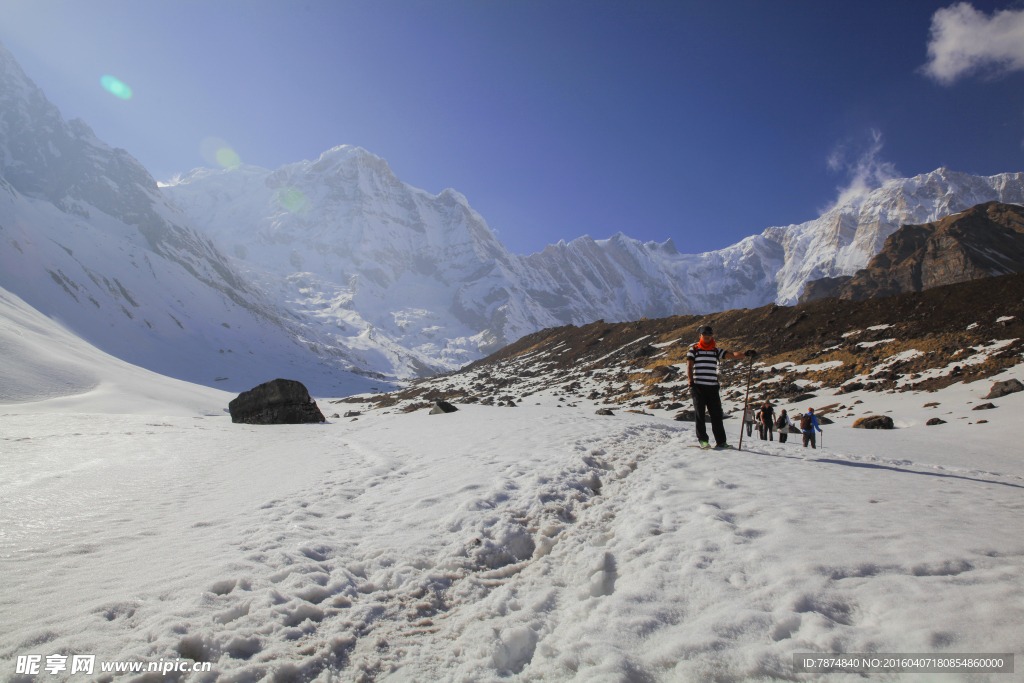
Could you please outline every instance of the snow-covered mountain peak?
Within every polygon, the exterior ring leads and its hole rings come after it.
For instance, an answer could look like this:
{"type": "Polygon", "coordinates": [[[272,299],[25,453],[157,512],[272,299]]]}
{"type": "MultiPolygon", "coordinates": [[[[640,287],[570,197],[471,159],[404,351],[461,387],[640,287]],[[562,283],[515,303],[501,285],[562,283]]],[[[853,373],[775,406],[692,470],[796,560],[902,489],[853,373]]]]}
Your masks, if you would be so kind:
{"type": "MultiPolygon", "coordinates": [[[[56,107],[35,86],[7,50],[0,45],[0,176],[4,192],[0,199],[0,285],[24,299],[43,314],[58,319],[82,338],[119,358],[173,377],[230,388],[248,388],[284,371],[323,389],[348,382],[361,388],[368,382],[345,371],[370,372],[376,365],[301,323],[301,314],[273,304],[179,208],[170,204],[151,174],[125,150],[112,148],[100,140],[83,120],[64,121],[56,107]]],[[[227,177],[253,180],[254,170],[249,166],[233,174],[196,173],[193,178],[221,182],[227,177]]]]}
{"type": "Polygon", "coordinates": [[[528,256],[510,254],[465,196],[450,188],[435,195],[400,181],[385,160],[358,146],[338,145],[315,158],[271,170],[247,165],[221,170],[197,169],[160,186],[127,151],[109,148],[82,121],[67,122],[0,45],[0,178],[12,201],[0,225],[44,225],[0,233],[0,249],[10,288],[45,313],[66,316],[89,340],[108,351],[132,344],[121,356],[141,363],[137,349],[184,333],[199,350],[246,348],[246,335],[221,331],[249,327],[244,314],[256,317],[260,333],[299,347],[283,354],[301,365],[303,353],[320,365],[406,377],[459,367],[531,332],[558,325],[627,320],[795,302],[809,279],[854,273],[879,251],[886,237],[905,223],[925,223],[985,201],[1024,203],[1024,174],[976,177],[942,168],[912,178],[894,179],[803,224],[773,227],[721,249],[701,254],[679,254],[674,242],[641,242],[619,232],[605,239],[566,239],[528,256]],[[83,301],[113,315],[114,327],[99,326],[83,301]],[[25,258],[26,243],[39,251],[25,258]]]}
{"type": "Polygon", "coordinates": [[[4,44],[0,41],[0,100],[8,97],[32,93],[38,89],[34,82],[27,76],[20,65],[4,44]]]}
{"type": "MultiPolygon", "coordinates": [[[[273,172],[236,169],[215,174],[193,172],[169,191],[183,209],[234,253],[257,269],[285,280],[290,302],[345,312],[345,323],[414,351],[421,362],[448,368],[540,328],[569,323],[584,324],[600,318],[613,321],[795,302],[807,280],[855,271],[876,253],[888,235],[905,222],[923,222],[989,199],[1017,201],[1024,183],[1019,174],[979,178],[943,169],[911,178],[891,180],[875,190],[849,200],[804,224],[770,228],[723,249],[701,254],[680,254],[673,241],[643,243],[620,232],[602,240],[585,236],[552,244],[527,257],[510,254],[462,194],[450,189],[434,195],[401,182],[382,159],[358,147],[341,146],[325,152],[317,161],[287,165],[273,172]]],[[[324,320],[336,320],[337,314],[320,314],[324,320]]]]}

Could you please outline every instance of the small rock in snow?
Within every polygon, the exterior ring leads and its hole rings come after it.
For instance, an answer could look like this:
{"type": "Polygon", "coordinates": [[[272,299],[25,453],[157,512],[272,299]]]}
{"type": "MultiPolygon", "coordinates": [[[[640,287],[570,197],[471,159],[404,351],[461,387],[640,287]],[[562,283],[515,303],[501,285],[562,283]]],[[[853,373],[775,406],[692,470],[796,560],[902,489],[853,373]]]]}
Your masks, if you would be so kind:
{"type": "Polygon", "coordinates": [[[853,423],[853,428],[870,429],[894,429],[894,423],[892,418],[886,415],[870,415],[872,416],[860,418],[853,423]]]}

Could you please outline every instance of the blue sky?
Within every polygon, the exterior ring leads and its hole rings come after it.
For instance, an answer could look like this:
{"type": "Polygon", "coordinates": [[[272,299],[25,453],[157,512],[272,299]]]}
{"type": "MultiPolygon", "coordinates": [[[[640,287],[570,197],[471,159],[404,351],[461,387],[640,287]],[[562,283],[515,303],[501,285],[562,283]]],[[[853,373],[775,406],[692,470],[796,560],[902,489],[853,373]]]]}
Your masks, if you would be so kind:
{"type": "Polygon", "coordinates": [[[81,117],[109,144],[129,150],[161,181],[207,163],[200,152],[204,138],[227,140],[243,162],[270,168],[316,156],[334,145],[355,143],[386,159],[401,180],[434,193],[451,186],[464,194],[513,252],[526,253],[585,234],[602,239],[619,231],[644,241],[673,238],[681,251],[696,252],[723,247],[769,226],[808,221],[836,200],[842,189],[946,167],[977,174],[1024,171],[1024,3],[874,2],[870,0],[795,3],[539,1],[393,2],[246,1],[154,2],[11,0],[0,5],[0,39],[67,118],[81,117]],[[103,75],[114,75],[133,89],[131,100],[118,99],[99,86],[103,75]]]}

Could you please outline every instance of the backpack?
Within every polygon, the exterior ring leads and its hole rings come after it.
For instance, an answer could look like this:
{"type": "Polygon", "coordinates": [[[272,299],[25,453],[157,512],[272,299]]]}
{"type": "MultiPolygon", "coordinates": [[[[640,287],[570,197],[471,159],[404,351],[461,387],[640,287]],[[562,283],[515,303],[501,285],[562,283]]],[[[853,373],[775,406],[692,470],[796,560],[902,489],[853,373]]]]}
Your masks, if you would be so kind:
{"type": "Polygon", "coordinates": [[[812,416],[809,414],[805,414],[801,417],[800,426],[801,430],[805,432],[812,431],[813,427],[812,420],[812,416]]]}
{"type": "Polygon", "coordinates": [[[779,416],[775,423],[776,428],[781,430],[783,428],[787,426],[785,417],[779,416]]]}

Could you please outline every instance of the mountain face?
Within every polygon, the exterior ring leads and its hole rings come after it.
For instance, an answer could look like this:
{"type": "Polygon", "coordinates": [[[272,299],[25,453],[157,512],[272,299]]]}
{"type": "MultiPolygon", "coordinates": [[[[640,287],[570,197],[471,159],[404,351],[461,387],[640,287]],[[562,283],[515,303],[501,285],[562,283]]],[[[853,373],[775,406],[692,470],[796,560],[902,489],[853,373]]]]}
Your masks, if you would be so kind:
{"type": "Polygon", "coordinates": [[[941,168],[933,172],[906,179],[891,180],[869,194],[833,208],[816,220],[783,228],[769,228],[762,235],[777,242],[785,249],[785,265],[777,275],[777,303],[788,305],[795,303],[808,281],[826,277],[853,275],[878,253],[887,238],[902,225],[928,223],[988,201],[1024,204],[1024,173],[1008,173],[985,177],[977,177],[941,168]]]}
{"type": "Polygon", "coordinates": [[[937,221],[920,225],[905,225],[887,238],[881,251],[871,259],[867,267],[850,276],[809,281],[799,301],[804,302],[827,297],[846,299],[862,299],[921,290],[947,284],[1024,271],[1024,208],[995,202],[987,202],[937,221]]]}
{"type": "Polygon", "coordinates": [[[125,150],[109,148],[80,120],[67,122],[0,45],[0,285],[107,353],[169,376],[238,391],[279,376],[301,380],[317,395],[357,392],[373,378],[410,378],[455,369],[538,330],[568,324],[631,320],[794,303],[808,280],[856,274],[900,225],[926,223],[985,201],[1024,203],[1024,173],[977,177],[945,170],[895,181],[804,224],[770,228],[723,249],[701,254],[679,254],[672,241],[643,243],[619,233],[602,241],[585,236],[527,256],[510,254],[462,194],[449,189],[434,195],[401,182],[382,159],[358,147],[340,146],[314,160],[287,165],[273,171],[247,166],[217,171],[200,168],[162,188],[125,150]]]}
{"type": "Polygon", "coordinates": [[[339,386],[366,387],[371,380],[346,372],[371,365],[302,325],[300,316],[277,305],[233,266],[229,258],[178,209],[169,204],[150,174],[124,150],[108,147],[80,120],[65,122],[57,109],[24,73],[9,52],[0,44],[0,285],[107,353],[165,375],[227,389],[245,389],[284,372],[324,391],[338,392],[339,386]]]}
{"type": "Polygon", "coordinates": [[[235,256],[234,264],[279,297],[280,306],[311,312],[325,334],[357,334],[412,351],[411,358],[392,365],[398,377],[456,368],[537,330],[565,324],[583,325],[598,319],[620,321],[756,307],[769,303],[793,304],[809,279],[853,274],[878,252],[887,237],[905,223],[930,221],[985,201],[1024,202],[1024,173],[977,177],[942,169],[910,179],[895,180],[808,223],[772,228],[718,251],[680,255],[672,241],[641,243],[620,233],[601,241],[585,236],[527,256],[510,254],[461,194],[449,189],[435,196],[399,181],[385,161],[361,148],[341,145],[316,160],[287,165],[274,172],[250,166],[218,171],[197,169],[163,189],[179,208],[235,256]]]}

